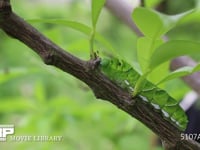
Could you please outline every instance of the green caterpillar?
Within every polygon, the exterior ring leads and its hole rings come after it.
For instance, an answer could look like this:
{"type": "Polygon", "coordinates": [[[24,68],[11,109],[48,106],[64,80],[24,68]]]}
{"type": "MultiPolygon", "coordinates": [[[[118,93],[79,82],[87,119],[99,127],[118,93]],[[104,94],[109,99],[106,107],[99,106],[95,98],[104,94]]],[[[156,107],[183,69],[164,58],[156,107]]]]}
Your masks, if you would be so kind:
{"type": "MultiPolygon", "coordinates": [[[[175,126],[179,128],[182,132],[186,128],[188,120],[186,115],[182,108],[180,107],[178,102],[174,99],[167,93],[163,90],[157,87],[152,83],[146,80],[145,79],[145,83],[142,88],[143,90],[138,93],[137,96],[139,96],[145,103],[149,103],[156,111],[161,112],[163,117],[175,126]]],[[[120,60],[116,58],[103,58],[105,59],[101,59],[100,67],[101,71],[119,86],[123,88],[132,93],[133,93],[136,82],[140,77],[141,76],[138,72],[133,69],[133,67],[123,60],[120,60]]]]}

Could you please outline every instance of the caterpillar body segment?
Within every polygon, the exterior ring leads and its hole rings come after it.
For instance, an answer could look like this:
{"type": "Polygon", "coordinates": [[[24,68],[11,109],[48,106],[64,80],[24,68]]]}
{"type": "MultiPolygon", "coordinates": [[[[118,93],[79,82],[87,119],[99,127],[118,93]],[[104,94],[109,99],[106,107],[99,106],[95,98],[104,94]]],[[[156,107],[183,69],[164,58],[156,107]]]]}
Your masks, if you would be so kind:
{"type": "MultiPolygon", "coordinates": [[[[177,101],[173,98],[165,91],[159,88],[152,83],[146,80],[145,81],[143,86],[143,90],[139,92],[137,96],[138,96],[146,103],[150,104],[153,108],[155,110],[161,113],[164,118],[165,119],[178,128],[183,131],[186,127],[188,122],[187,117],[185,113],[177,101]]],[[[141,75],[129,64],[126,61],[117,59],[118,58],[104,58],[106,59],[101,59],[100,68],[101,71],[114,82],[119,86],[131,93],[133,93],[137,80],[139,79],[141,75]]]]}

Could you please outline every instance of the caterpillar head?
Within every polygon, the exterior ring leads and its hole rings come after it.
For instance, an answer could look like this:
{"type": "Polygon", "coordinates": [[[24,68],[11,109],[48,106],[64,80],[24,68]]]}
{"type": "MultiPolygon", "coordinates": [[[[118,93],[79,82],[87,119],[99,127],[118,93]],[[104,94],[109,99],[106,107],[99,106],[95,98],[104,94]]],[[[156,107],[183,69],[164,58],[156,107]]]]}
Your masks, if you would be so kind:
{"type": "Polygon", "coordinates": [[[111,59],[107,58],[103,58],[105,59],[101,59],[100,65],[103,67],[106,67],[110,65],[111,59]]]}

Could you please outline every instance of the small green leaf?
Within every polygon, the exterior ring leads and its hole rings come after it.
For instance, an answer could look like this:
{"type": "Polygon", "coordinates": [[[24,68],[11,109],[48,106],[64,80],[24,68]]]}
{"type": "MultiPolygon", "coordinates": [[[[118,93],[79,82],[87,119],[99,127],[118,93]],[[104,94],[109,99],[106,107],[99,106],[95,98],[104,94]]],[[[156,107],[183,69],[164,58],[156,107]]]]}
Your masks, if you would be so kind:
{"type": "Polygon", "coordinates": [[[162,0],[146,0],[145,3],[145,7],[147,7],[152,8],[156,6],[160,3],[161,3],[162,0]]]}
{"type": "Polygon", "coordinates": [[[63,25],[71,28],[81,32],[85,34],[90,35],[91,31],[91,28],[81,23],[75,21],[71,21],[60,19],[30,19],[32,20],[27,20],[32,23],[38,22],[47,23],[49,23],[59,25],[63,25]]]}
{"type": "Polygon", "coordinates": [[[200,11],[198,7],[195,9],[195,12],[190,14],[191,15],[186,15],[188,16],[184,17],[184,20],[183,18],[179,24],[182,24],[180,25],[185,24],[199,23],[200,19],[199,21],[200,11]]]}
{"type": "MultiPolygon", "coordinates": [[[[148,75],[147,80],[151,81],[153,83],[157,83],[163,79],[163,77],[167,76],[169,73],[169,64],[170,62],[168,61],[162,64],[156,68],[148,75]]],[[[165,86],[164,83],[162,86],[160,83],[159,87],[162,88],[166,87],[165,86]]]]}
{"type": "Polygon", "coordinates": [[[193,67],[185,66],[187,67],[183,67],[172,72],[161,80],[162,81],[160,81],[156,84],[158,85],[162,83],[179,77],[185,76],[192,73],[193,67]]]}
{"type": "Polygon", "coordinates": [[[156,48],[164,42],[161,40],[153,40],[147,37],[141,37],[143,38],[139,38],[137,42],[137,57],[141,68],[143,73],[146,72],[149,67],[148,65],[149,65],[152,54],[154,52],[155,48],[156,48]]]}
{"type": "Polygon", "coordinates": [[[158,85],[164,82],[177,78],[189,75],[196,72],[200,71],[200,64],[199,64],[194,67],[188,66],[180,68],[172,72],[161,80],[162,81],[160,81],[156,84],[158,85]]]}
{"type": "MultiPolygon", "coordinates": [[[[67,27],[69,27],[84,34],[88,36],[90,36],[92,29],[88,26],[81,23],[75,21],[71,21],[60,19],[30,19],[32,20],[27,20],[32,23],[38,22],[41,23],[48,23],[57,25],[61,25],[67,27]]],[[[107,48],[113,51],[116,51],[113,47],[101,34],[97,33],[95,35],[95,39],[102,44],[107,48]]]]}
{"type": "Polygon", "coordinates": [[[148,8],[137,7],[133,12],[132,17],[134,21],[138,27],[142,32],[144,35],[149,37],[150,38],[155,39],[159,38],[175,26],[179,23],[179,21],[189,14],[190,14],[195,10],[192,10],[176,15],[169,16],[169,15],[162,14],[158,12],[148,8]]]}
{"type": "Polygon", "coordinates": [[[194,12],[194,9],[178,14],[174,15],[171,15],[159,14],[161,18],[164,25],[163,30],[162,28],[161,33],[162,35],[166,33],[173,28],[179,24],[183,19],[189,15],[194,12]]]}
{"type": "Polygon", "coordinates": [[[172,40],[174,41],[169,41],[165,43],[158,47],[152,55],[150,65],[149,65],[151,70],[163,63],[176,57],[184,55],[188,55],[198,53],[200,52],[199,46],[200,48],[200,43],[198,42],[189,41],[183,40],[172,40]]]}
{"type": "Polygon", "coordinates": [[[92,0],[92,24],[94,29],[96,27],[97,21],[99,17],[101,11],[105,3],[105,0],[92,0]]]}
{"type": "Polygon", "coordinates": [[[200,64],[198,64],[193,68],[192,72],[194,72],[192,73],[200,71],[200,64]]]}
{"type": "Polygon", "coordinates": [[[137,26],[145,36],[155,39],[155,38],[160,36],[160,30],[163,26],[163,25],[162,21],[160,17],[157,13],[157,12],[151,9],[144,8],[140,7],[136,8],[135,9],[133,12],[132,17],[137,26]]]}

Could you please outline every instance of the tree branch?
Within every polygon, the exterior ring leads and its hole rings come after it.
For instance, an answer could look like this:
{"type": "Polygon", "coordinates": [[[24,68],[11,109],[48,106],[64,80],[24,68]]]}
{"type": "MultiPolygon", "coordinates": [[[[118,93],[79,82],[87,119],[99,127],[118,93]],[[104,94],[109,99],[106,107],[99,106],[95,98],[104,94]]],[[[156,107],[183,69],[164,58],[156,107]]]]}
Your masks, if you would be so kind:
{"type": "Polygon", "coordinates": [[[160,137],[171,148],[176,149],[178,145],[183,150],[185,145],[190,145],[189,148],[195,149],[200,148],[198,144],[187,141],[181,141],[180,131],[169,122],[165,120],[162,116],[162,114],[156,111],[148,104],[144,103],[139,96],[134,98],[132,98],[130,94],[119,87],[102,74],[98,69],[98,65],[100,61],[98,57],[96,60],[85,61],[81,60],[62,49],[55,44],[43,35],[37,30],[14,13],[12,11],[9,0],[0,0],[0,28],[4,31],[10,36],[19,40],[28,46],[38,54],[47,65],[52,65],[57,67],[66,72],[71,74],[85,83],[92,89],[96,97],[99,98],[104,99],[109,101],[121,109],[142,122],[160,137]]]}
{"type": "MultiPolygon", "coordinates": [[[[139,36],[143,36],[143,35],[132,20],[131,15],[134,9],[134,8],[138,7],[136,5],[132,5],[125,0],[124,1],[118,0],[107,0],[106,2],[106,6],[111,12],[112,13],[121,20],[128,26],[139,36]]],[[[171,65],[171,69],[174,70],[184,66],[192,66],[196,65],[196,62],[189,57],[185,56],[183,57],[177,58],[172,61],[171,65]]],[[[185,77],[183,77],[183,81],[184,81],[199,94],[200,94],[200,88],[199,90],[200,84],[200,73],[195,73],[195,74],[185,77]]],[[[200,149],[196,147],[196,148],[192,146],[192,145],[197,142],[189,141],[181,141],[176,148],[177,149],[200,149]]],[[[164,144],[165,148],[168,149],[173,149],[175,148],[168,145],[169,144],[164,144]]],[[[166,38],[165,36],[164,38],[166,38]]]]}

